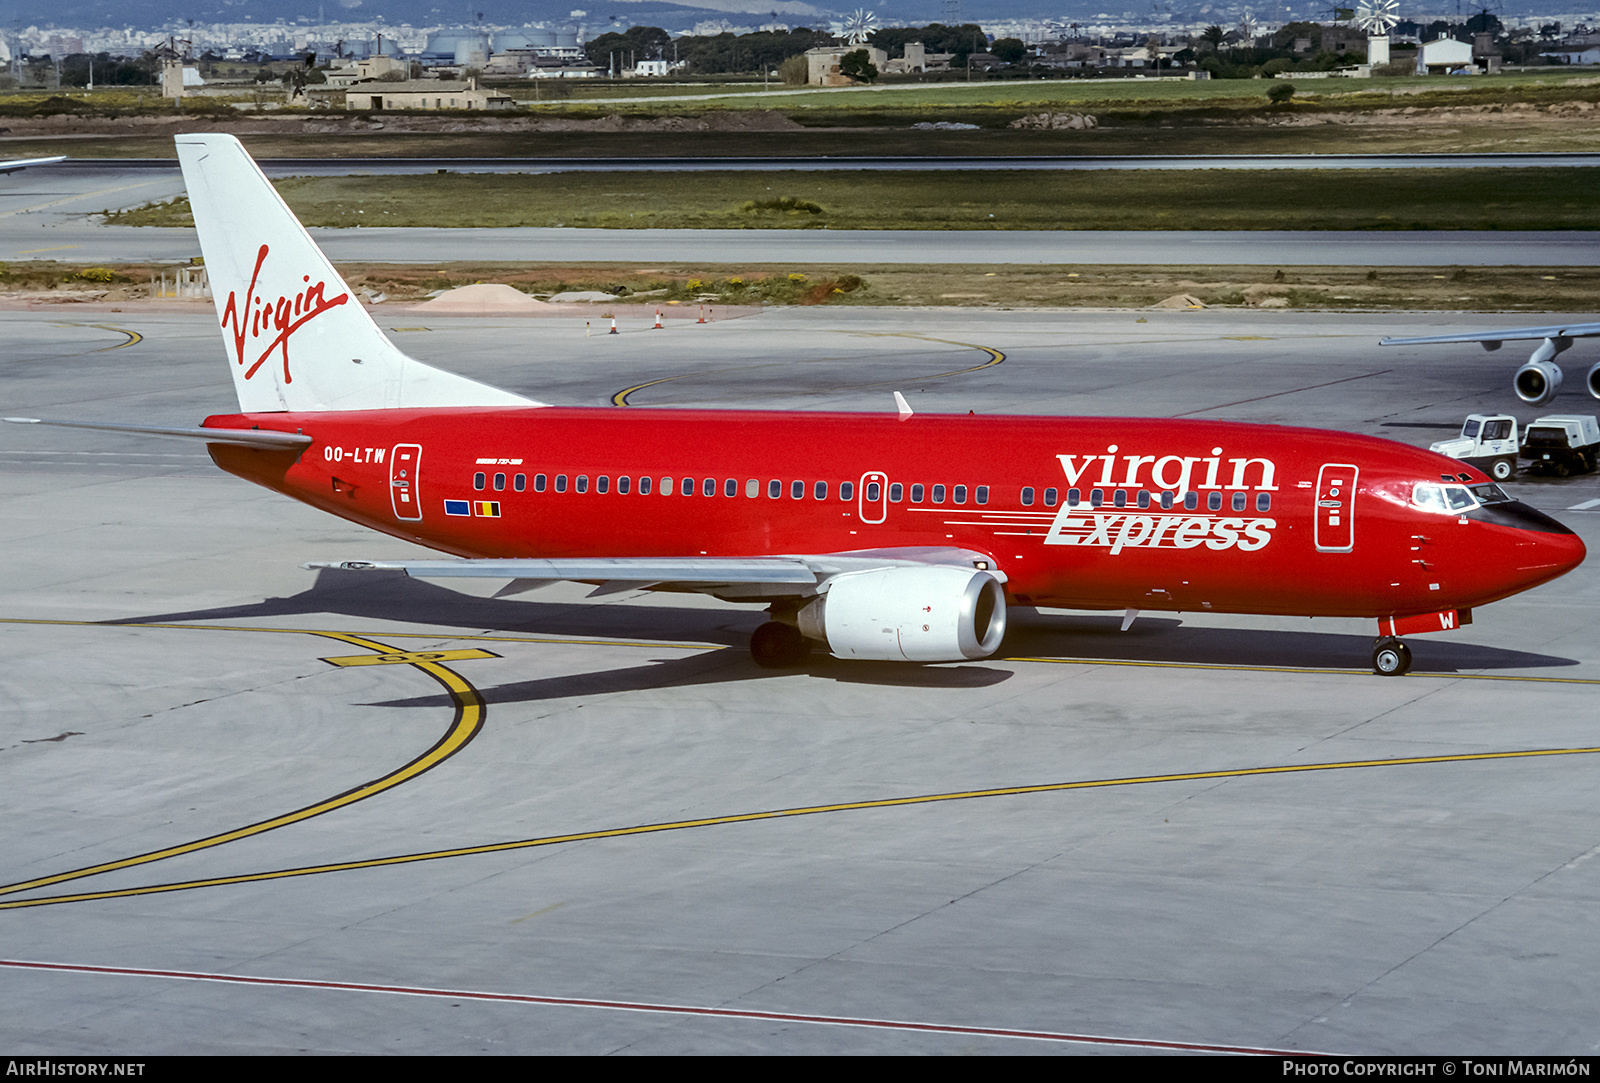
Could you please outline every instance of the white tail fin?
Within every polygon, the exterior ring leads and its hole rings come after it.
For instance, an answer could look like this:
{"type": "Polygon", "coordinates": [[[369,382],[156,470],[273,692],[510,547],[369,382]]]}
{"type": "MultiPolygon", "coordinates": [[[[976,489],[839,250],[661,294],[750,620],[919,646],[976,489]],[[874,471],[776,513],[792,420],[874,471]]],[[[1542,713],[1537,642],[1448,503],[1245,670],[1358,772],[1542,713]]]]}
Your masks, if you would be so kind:
{"type": "Polygon", "coordinates": [[[437,406],[538,406],[542,404],[424,364],[404,355],[380,330],[235,137],[219,134],[177,135],[176,144],[241,409],[246,412],[348,410],[437,406]]]}

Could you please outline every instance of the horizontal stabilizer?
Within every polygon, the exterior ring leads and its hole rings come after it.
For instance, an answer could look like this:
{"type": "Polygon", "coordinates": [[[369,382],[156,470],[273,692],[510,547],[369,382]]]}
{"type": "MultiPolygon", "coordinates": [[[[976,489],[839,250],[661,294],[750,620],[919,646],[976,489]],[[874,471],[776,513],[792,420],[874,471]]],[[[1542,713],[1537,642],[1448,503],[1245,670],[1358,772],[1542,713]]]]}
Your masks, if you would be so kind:
{"type": "Polygon", "coordinates": [[[199,439],[207,442],[274,450],[297,450],[312,444],[312,437],[304,434],[255,429],[241,429],[161,427],[14,417],[6,417],[3,421],[21,424],[36,424],[172,438],[199,439]]]}

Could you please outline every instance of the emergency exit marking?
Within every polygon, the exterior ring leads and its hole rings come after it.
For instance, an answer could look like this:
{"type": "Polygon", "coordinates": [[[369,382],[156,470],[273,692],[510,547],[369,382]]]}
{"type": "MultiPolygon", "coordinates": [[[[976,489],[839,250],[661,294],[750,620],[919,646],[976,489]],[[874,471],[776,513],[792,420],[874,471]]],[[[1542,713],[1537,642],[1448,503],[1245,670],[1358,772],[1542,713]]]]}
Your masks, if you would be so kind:
{"type": "Polygon", "coordinates": [[[502,657],[489,651],[474,648],[457,650],[403,652],[332,657],[320,659],[335,666],[347,666],[407,664],[454,661],[502,657]]]}

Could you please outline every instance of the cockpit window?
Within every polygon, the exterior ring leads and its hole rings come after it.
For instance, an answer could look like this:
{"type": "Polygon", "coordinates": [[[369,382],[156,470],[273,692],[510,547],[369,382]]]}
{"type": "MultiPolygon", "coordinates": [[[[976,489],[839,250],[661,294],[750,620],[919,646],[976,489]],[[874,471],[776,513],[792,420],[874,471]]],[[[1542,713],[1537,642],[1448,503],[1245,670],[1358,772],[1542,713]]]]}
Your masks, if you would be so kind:
{"type": "Polygon", "coordinates": [[[1429,483],[1417,483],[1414,488],[1412,503],[1423,510],[1448,514],[1464,512],[1480,506],[1472,493],[1464,485],[1452,484],[1444,485],[1429,483]]]}
{"type": "Polygon", "coordinates": [[[1497,484],[1489,483],[1471,486],[1471,491],[1480,504],[1485,505],[1510,501],[1511,499],[1497,484]]]}
{"type": "Polygon", "coordinates": [[[1444,513],[1448,511],[1444,501],[1442,486],[1426,483],[1420,483],[1414,486],[1412,504],[1424,510],[1444,513]]]}

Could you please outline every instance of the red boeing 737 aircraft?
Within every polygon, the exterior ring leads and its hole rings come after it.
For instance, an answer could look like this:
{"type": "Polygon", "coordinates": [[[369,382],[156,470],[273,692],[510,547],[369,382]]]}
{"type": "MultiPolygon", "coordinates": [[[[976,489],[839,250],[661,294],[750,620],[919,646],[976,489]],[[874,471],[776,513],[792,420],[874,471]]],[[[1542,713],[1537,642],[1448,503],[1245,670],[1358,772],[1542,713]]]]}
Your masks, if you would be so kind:
{"type": "Polygon", "coordinates": [[[1571,531],[1456,461],[1394,442],[1315,430],[1206,421],[939,416],[845,414],[551,407],[409,359],[382,334],[234,137],[193,134],[176,139],[242,412],[188,430],[91,424],[84,426],[204,439],[222,469],[371,528],[454,555],[454,559],[346,562],[335,567],[510,580],[502,595],[558,579],[598,583],[599,591],[640,588],[703,592],[729,601],[765,604],[772,618],[751,639],[755,661],[768,666],[797,665],[815,644],[842,658],[936,662],[986,658],[1001,646],[1008,606],[1183,611],[1376,618],[1373,666],[1381,674],[1404,674],[1411,658],[1399,635],[1451,629],[1469,621],[1472,609],[1546,582],[1578,566],[1586,549],[1571,531]]]}

